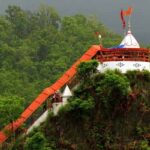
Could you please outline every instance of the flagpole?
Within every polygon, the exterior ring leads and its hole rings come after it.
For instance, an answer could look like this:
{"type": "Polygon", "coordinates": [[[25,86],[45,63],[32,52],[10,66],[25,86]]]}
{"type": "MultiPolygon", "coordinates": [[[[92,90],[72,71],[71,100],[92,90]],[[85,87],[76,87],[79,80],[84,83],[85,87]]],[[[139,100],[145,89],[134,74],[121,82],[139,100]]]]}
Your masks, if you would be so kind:
{"type": "Polygon", "coordinates": [[[130,7],[130,11],[128,21],[128,30],[131,31],[131,21],[132,11],[133,11],[132,7],[130,7]]]}
{"type": "Polygon", "coordinates": [[[128,30],[131,31],[131,15],[129,15],[128,22],[128,30]]]}
{"type": "Polygon", "coordinates": [[[124,27],[123,32],[124,36],[126,36],[126,29],[124,27]]]}

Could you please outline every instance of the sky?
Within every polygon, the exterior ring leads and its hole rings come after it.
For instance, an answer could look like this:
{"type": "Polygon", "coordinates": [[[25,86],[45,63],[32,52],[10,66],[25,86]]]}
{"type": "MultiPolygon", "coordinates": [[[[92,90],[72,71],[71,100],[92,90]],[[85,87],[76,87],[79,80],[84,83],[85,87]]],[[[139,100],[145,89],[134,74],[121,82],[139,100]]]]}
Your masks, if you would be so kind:
{"type": "Polygon", "coordinates": [[[72,15],[76,14],[93,15],[97,17],[100,21],[114,32],[119,34],[122,35],[122,28],[119,14],[121,9],[126,9],[130,6],[132,6],[134,10],[131,18],[132,30],[133,33],[136,38],[139,42],[139,43],[150,44],[150,23],[149,14],[150,14],[149,10],[150,4],[150,0],[0,0],[0,13],[4,13],[4,11],[8,6],[9,5],[18,5],[22,7],[24,9],[30,10],[34,10],[38,8],[41,4],[47,4],[53,6],[57,10],[60,15],[72,15]]]}

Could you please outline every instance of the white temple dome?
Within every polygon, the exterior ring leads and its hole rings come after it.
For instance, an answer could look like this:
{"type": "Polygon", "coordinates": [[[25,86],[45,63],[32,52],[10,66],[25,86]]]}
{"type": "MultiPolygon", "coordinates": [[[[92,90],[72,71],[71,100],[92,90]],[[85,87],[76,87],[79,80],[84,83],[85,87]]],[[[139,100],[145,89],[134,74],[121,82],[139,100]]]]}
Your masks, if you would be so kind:
{"type": "Polygon", "coordinates": [[[122,41],[120,45],[121,46],[123,46],[123,48],[140,48],[140,46],[136,39],[135,38],[132,34],[133,33],[129,30],[127,33],[127,34],[122,41]]]}

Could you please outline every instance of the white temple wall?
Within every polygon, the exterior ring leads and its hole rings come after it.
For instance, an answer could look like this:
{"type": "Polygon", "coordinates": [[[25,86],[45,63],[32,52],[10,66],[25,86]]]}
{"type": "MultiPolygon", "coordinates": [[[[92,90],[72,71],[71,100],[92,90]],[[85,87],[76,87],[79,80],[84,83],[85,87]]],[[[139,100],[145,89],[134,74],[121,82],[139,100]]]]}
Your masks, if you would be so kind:
{"type": "Polygon", "coordinates": [[[128,71],[129,70],[138,70],[143,71],[141,70],[146,70],[150,71],[150,62],[134,61],[111,61],[107,62],[103,62],[102,64],[99,64],[98,69],[99,71],[104,72],[107,70],[114,70],[116,69],[121,70],[122,73],[124,73],[128,71]]]}
{"type": "Polygon", "coordinates": [[[57,116],[58,112],[63,105],[63,102],[58,102],[60,103],[54,103],[52,104],[53,108],[53,112],[55,116],[56,114],[57,116]]]}

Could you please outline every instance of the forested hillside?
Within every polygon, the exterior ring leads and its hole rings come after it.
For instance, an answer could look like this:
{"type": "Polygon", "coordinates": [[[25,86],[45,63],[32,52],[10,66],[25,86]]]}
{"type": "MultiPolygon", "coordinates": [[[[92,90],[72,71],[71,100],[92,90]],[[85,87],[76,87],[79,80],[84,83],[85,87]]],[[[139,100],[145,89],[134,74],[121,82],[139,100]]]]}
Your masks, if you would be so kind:
{"type": "Polygon", "coordinates": [[[0,16],[0,114],[0,129],[7,123],[15,119],[23,110],[41,91],[41,90],[50,85],[65,71],[78,58],[93,44],[98,44],[99,42],[94,32],[100,32],[103,38],[103,45],[107,47],[114,46],[120,42],[120,37],[112,33],[101,24],[96,18],[91,16],[87,17],[79,14],[74,16],[66,16],[61,18],[55,9],[49,6],[42,6],[36,11],[26,11],[17,6],[9,6],[3,16],[0,16]]]}

